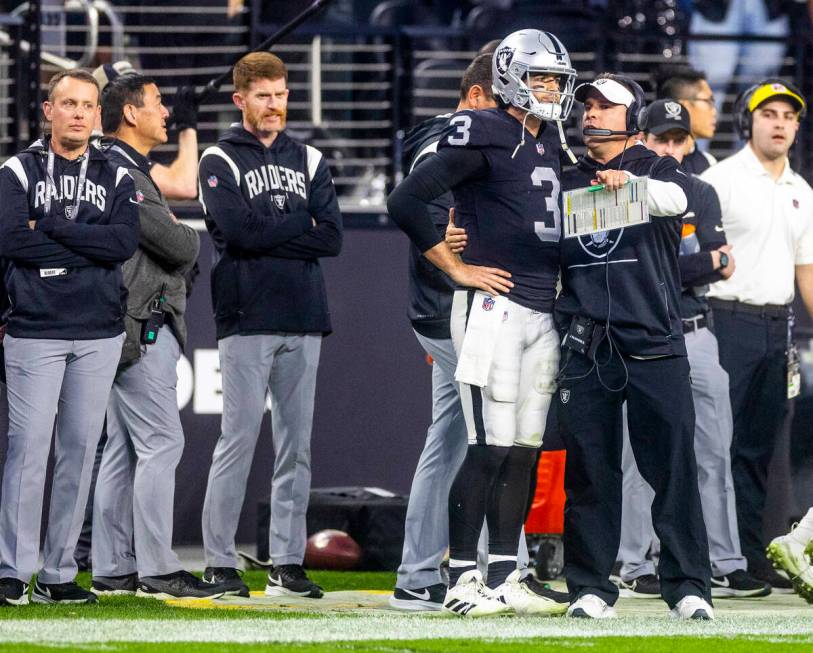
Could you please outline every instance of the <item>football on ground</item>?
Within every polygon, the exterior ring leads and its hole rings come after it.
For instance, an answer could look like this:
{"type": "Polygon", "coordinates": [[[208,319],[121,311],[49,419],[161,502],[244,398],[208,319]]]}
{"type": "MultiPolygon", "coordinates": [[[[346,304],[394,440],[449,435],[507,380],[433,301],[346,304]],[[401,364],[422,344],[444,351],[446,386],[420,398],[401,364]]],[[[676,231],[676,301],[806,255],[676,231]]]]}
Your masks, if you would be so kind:
{"type": "Polygon", "coordinates": [[[358,564],[362,555],[361,547],[350,535],[343,531],[332,529],[327,529],[313,534],[307,541],[304,562],[307,567],[313,569],[338,570],[347,570],[354,569],[358,564]]]}

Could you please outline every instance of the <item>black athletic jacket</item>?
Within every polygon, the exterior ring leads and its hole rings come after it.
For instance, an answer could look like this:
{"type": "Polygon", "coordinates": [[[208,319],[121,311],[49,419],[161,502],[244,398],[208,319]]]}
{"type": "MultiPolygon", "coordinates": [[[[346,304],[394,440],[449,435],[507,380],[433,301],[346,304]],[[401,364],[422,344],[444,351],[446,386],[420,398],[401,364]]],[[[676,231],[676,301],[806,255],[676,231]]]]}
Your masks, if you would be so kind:
{"type": "Polygon", "coordinates": [[[6,260],[5,281],[10,307],[8,311],[8,333],[15,337],[78,340],[114,337],[124,331],[127,291],[122,279],[121,263],[131,257],[139,244],[138,203],[133,182],[126,169],[115,165],[97,148],[90,146],[86,181],[75,219],[65,217],[73,205],[82,156],[72,162],[55,155],[54,178],[57,186],[49,217],[44,215],[48,139],[38,141],[5,162],[0,171],[0,255],[6,260]],[[36,219],[36,230],[29,228],[28,221],[36,219]]]}
{"type": "Polygon", "coordinates": [[[327,164],[318,150],[294,141],[282,131],[268,148],[238,124],[234,124],[220,139],[217,145],[206,150],[199,163],[200,196],[206,217],[206,224],[216,247],[216,261],[211,274],[212,295],[218,339],[237,334],[331,332],[331,327],[324,282],[318,258],[338,255],[342,242],[342,220],[331,176],[327,164]]]}
{"type": "MultiPolygon", "coordinates": [[[[409,275],[410,281],[408,315],[414,329],[422,335],[431,338],[450,338],[450,321],[451,307],[455,284],[446,274],[426,259],[414,244],[410,242],[409,275]]],[[[448,121],[452,114],[447,114],[428,119],[418,124],[407,134],[404,144],[404,168],[408,173],[428,156],[436,152],[438,142],[448,126],[448,121]]],[[[443,238],[449,218],[449,210],[454,204],[454,198],[451,192],[447,192],[429,203],[428,208],[439,235],[443,238]]]]}
{"type": "Polygon", "coordinates": [[[582,158],[577,166],[565,172],[562,177],[563,190],[589,186],[597,170],[622,168],[636,176],[649,176],[656,180],[677,184],[684,194],[683,210],[675,216],[650,216],[651,223],[570,239],[562,239],[561,255],[562,275],[562,290],[555,307],[555,318],[559,329],[566,330],[573,315],[587,316],[602,324],[608,319],[608,284],[611,293],[610,310],[610,334],[621,353],[634,356],[686,355],[680,311],[681,280],[678,265],[678,255],[689,176],[677,170],[677,162],[671,157],[659,157],[639,143],[606,164],[600,164],[587,157],[582,158]]]}
{"type": "Polygon", "coordinates": [[[722,276],[719,270],[714,270],[710,252],[726,244],[726,239],[722,223],[720,202],[715,190],[711,185],[696,177],[689,176],[688,210],[683,219],[683,230],[679,253],[679,264],[683,290],[680,301],[681,315],[685,320],[708,312],[709,308],[706,296],[708,284],[721,280],[722,276]]]}

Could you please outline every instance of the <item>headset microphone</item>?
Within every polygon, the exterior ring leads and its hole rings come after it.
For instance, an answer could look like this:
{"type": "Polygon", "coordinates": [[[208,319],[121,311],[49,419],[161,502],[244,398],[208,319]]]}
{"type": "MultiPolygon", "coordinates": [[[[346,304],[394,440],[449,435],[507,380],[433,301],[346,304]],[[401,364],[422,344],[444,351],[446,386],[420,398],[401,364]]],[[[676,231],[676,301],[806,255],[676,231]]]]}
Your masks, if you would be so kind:
{"type": "Polygon", "coordinates": [[[626,130],[614,130],[595,128],[585,128],[582,133],[586,136],[616,136],[614,135],[632,136],[638,134],[638,131],[626,130]]]}

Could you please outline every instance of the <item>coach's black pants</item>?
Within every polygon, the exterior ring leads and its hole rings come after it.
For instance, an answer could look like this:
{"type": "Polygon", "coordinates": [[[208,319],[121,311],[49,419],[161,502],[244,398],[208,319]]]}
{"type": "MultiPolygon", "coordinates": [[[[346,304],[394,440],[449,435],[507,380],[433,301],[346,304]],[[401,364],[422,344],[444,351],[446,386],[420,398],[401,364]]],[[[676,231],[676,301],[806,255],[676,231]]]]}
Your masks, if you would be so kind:
{"type": "Polygon", "coordinates": [[[638,469],[656,493],[652,506],[653,525],[662,545],[659,567],[662,596],[671,608],[685,595],[700,596],[710,601],[710,568],[707,538],[700,501],[693,444],[695,419],[689,376],[689,365],[685,356],[644,360],[624,358],[629,377],[623,390],[613,391],[603,387],[618,388],[624,385],[625,375],[620,357],[616,354],[610,363],[600,368],[601,379],[586,356],[564,354],[560,366],[565,369],[555,401],[562,435],[567,451],[565,486],[566,496],[564,545],[565,573],[572,602],[584,594],[596,594],[612,606],[618,597],[618,589],[609,579],[619,549],[622,500],[622,403],[627,400],[629,436],[638,469]]]}
{"type": "Polygon", "coordinates": [[[742,552],[754,571],[769,564],[765,556],[765,542],[763,536],[763,518],[766,496],[767,473],[778,436],[788,411],[786,370],[787,318],[782,312],[760,314],[740,311],[735,304],[714,302],[714,330],[718,340],[721,366],[728,372],[734,426],[731,453],[732,474],[735,488],[738,525],[742,552]]]}

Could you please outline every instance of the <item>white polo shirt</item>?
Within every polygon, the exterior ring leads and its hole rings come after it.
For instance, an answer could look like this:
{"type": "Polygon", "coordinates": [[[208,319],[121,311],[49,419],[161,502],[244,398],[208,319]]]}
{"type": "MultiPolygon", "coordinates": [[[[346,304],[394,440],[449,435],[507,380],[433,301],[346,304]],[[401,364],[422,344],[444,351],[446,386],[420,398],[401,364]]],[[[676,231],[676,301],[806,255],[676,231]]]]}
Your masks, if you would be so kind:
{"type": "Polygon", "coordinates": [[[722,211],[722,223],[736,263],[734,274],[730,278],[711,284],[708,296],[726,300],[735,300],[755,305],[780,305],[792,302],[794,294],[795,265],[813,264],[813,190],[800,175],[792,171],[787,160],[782,174],[775,182],[759,161],[750,146],[746,145],[742,150],[703,172],[700,178],[712,185],[718,193],[722,211]]]}

